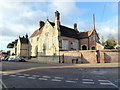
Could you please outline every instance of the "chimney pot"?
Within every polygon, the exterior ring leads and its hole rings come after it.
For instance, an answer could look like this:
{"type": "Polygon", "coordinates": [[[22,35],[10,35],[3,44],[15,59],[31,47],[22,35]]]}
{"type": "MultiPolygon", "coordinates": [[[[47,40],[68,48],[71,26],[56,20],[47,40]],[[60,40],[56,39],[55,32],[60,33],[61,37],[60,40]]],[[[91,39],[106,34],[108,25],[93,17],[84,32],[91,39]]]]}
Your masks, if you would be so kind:
{"type": "Polygon", "coordinates": [[[58,21],[60,18],[60,14],[56,9],[55,16],[57,19],[58,21]]]}
{"type": "Polygon", "coordinates": [[[74,27],[74,29],[77,30],[77,24],[75,22],[74,27]]]}

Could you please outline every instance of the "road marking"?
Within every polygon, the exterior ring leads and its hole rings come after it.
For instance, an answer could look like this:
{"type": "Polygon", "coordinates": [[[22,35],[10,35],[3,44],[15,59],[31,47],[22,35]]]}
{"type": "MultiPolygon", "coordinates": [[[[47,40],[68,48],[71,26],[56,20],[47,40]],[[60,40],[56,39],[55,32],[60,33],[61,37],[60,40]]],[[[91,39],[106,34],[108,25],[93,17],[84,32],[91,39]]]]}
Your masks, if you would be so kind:
{"type": "Polygon", "coordinates": [[[60,82],[62,80],[54,79],[50,80],[52,81],[56,81],[60,82]]]}
{"type": "MultiPolygon", "coordinates": [[[[102,80],[103,81],[107,81],[109,83],[102,82],[99,84],[108,85],[113,85],[115,87],[120,89],[119,87],[110,81],[108,80],[102,80]]],[[[101,80],[97,80],[100,81],[101,81],[101,80]]]]}
{"type": "Polygon", "coordinates": [[[83,82],[81,83],[90,84],[94,84],[94,82],[83,82]]]}
{"type": "Polygon", "coordinates": [[[38,75],[31,75],[34,77],[41,77],[38,75]]]}
{"type": "Polygon", "coordinates": [[[53,77],[56,79],[65,79],[62,77],[53,77]]]}
{"type": "Polygon", "coordinates": [[[49,76],[43,76],[41,77],[48,78],[52,78],[49,76]]]}
{"type": "Polygon", "coordinates": [[[77,82],[75,81],[65,80],[67,81],[64,82],[75,83],[77,82]]]}
{"type": "Polygon", "coordinates": [[[4,75],[8,75],[10,74],[4,73],[2,74],[4,75]]]}
{"type": "Polygon", "coordinates": [[[84,81],[94,81],[91,79],[81,79],[84,81]]]}
{"type": "Polygon", "coordinates": [[[112,83],[99,83],[101,84],[108,85],[112,85],[112,83]]]}
{"type": "Polygon", "coordinates": [[[37,79],[33,77],[28,77],[26,78],[33,79],[37,79]]]}
{"type": "Polygon", "coordinates": [[[41,80],[47,80],[49,79],[43,78],[38,78],[41,80]]]}
{"type": "Polygon", "coordinates": [[[11,76],[15,77],[17,75],[8,75],[11,76]]]}
{"type": "Polygon", "coordinates": [[[99,80],[97,81],[106,82],[111,82],[108,80],[99,80]]]}
{"type": "Polygon", "coordinates": [[[24,76],[31,76],[28,74],[24,74],[24,76]]]}
{"type": "Polygon", "coordinates": [[[7,87],[1,79],[0,80],[1,86],[2,86],[7,90],[8,90],[7,87]]]}
{"type": "Polygon", "coordinates": [[[17,76],[23,78],[26,76],[17,76]]]}

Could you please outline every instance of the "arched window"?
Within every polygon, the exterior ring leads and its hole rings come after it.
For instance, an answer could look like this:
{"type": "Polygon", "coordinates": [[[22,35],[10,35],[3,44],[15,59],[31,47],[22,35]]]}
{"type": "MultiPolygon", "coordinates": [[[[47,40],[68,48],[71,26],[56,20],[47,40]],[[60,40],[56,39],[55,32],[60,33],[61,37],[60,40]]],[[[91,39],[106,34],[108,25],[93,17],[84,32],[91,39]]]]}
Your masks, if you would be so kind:
{"type": "Polygon", "coordinates": [[[82,50],[87,50],[87,46],[85,45],[83,45],[82,48],[82,50]]]}
{"type": "Polygon", "coordinates": [[[94,50],[95,50],[95,49],[94,45],[91,49],[94,50]]]}

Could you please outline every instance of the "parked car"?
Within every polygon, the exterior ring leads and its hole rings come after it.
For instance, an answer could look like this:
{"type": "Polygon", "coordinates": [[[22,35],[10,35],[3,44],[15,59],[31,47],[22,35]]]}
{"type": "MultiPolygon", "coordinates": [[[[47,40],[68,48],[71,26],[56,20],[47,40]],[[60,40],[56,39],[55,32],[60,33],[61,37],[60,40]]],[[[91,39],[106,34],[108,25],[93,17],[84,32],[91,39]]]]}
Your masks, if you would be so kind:
{"type": "Polygon", "coordinates": [[[4,61],[8,61],[8,57],[1,57],[1,60],[4,61]]]}
{"type": "Polygon", "coordinates": [[[1,57],[1,61],[4,61],[5,57],[1,57]]]}
{"type": "Polygon", "coordinates": [[[8,61],[8,59],[10,58],[6,57],[5,56],[4,61],[8,61]]]}
{"type": "Polygon", "coordinates": [[[16,56],[15,61],[24,62],[25,62],[25,58],[21,57],[17,57],[16,56]]]}
{"type": "Polygon", "coordinates": [[[16,60],[13,58],[8,58],[8,62],[9,60],[11,62],[12,60],[12,62],[16,60]]]}

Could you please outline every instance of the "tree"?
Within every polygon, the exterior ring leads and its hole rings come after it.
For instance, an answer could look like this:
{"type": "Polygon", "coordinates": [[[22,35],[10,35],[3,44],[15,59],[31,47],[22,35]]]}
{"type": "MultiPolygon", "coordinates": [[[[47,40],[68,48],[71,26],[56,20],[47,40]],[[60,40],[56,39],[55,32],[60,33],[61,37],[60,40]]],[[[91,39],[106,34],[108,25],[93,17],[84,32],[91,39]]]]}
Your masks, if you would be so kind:
{"type": "Polygon", "coordinates": [[[105,45],[111,48],[112,50],[114,47],[117,43],[111,34],[110,34],[107,41],[106,40],[105,45]]]}
{"type": "Polygon", "coordinates": [[[101,38],[101,42],[103,46],[105,44],[104,37],[103,35],[101,38]]]}

